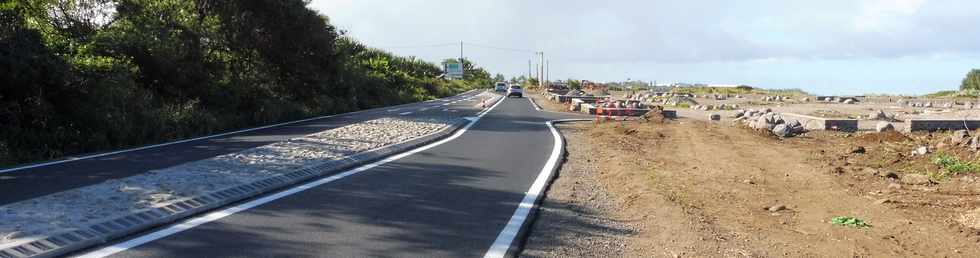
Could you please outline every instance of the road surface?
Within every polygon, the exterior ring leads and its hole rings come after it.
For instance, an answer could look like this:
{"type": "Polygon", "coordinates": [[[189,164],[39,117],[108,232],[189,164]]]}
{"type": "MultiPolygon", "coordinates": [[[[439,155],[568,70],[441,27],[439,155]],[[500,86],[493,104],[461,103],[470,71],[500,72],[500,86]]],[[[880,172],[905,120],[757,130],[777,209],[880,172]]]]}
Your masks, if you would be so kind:
{"type": "Polygon", "coordinates": [[[164,168],[257,147],[354,123],[389,116],[403,116],[407,117],[420,116],[437,112],[450,112],[465,116],[472,115],[481,109],[473,107],[482,100],[471,98],[480,92],[470,92],[436,101],[414,103],[392,107],[380,108],[338,115],[291,124],[188,141],[144,149],[61,163],[0,170],[0,205],[33,198],[70,189],[101,183],[107,180],[128,177],[151,170],[164,168]]]}
{"type": "MultiPolygon", "coordinates": [[[[226,214],[211,220],[203,220],[210,214],[176,225],[152,231],[77,254],[93,257],[412,257],[479,257],[487,254],[509,222],[531,186],[539,176],[555,149],[555,136],[545,122],[553,119],[584,118],[576,115],[536,111],[526,98],[508,98],[501,102],[476,122],[455,137],[431,145],[421,151],[405,153],[404,157],[342,178],[302,189],[288,189],[269,201],[262,197],[228,209],[234,212],[215,211],[226,214]],[[258,203],[251,207],[236,209],[250,203],[258,203]],[[191,223],[195,220],[207,222],[191,223]]],[[[513,254],[517,242],[506,242],[505,250],[513,254]]]]}

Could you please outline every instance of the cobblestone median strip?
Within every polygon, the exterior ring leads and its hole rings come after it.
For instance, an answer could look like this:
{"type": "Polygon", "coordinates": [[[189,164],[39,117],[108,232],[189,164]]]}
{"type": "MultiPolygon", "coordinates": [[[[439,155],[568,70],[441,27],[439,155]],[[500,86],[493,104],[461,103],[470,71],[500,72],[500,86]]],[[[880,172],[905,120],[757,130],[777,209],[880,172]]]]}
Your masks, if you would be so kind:
{"type": "Polygon", "coordinates": [[[0,206],[0,258],[31,257],[54,257],[206,211],[316,177],[330,174],[449,136],[464,123],[463,119],[447,117],[415,119],[407,118],[384,118],[362,122],[294,139],[159,170],[149,171],[142,174],[0,206]]]}

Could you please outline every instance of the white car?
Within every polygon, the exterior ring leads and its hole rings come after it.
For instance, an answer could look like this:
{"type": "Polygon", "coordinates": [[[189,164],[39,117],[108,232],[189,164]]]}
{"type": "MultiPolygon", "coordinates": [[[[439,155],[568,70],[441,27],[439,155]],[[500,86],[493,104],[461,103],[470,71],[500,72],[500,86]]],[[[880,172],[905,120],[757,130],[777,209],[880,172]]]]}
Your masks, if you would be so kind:
{"type": "Polygon", "coordinates": [[[522,98],[523,96],[523,91],[521,87],[522,86],[515,85],[511,85],[507,91],[507,97],[515,96],[519,98],[522,98]]]}

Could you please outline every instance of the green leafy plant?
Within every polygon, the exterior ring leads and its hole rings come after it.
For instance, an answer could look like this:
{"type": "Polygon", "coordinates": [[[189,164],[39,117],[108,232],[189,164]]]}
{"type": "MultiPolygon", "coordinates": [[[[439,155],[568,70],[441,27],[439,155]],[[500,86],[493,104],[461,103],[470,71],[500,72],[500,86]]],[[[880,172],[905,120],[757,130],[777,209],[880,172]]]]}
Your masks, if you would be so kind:
{"type": "Polygon", "coordinates": [[[860,219],[854,217],[848,216],[838,216],[832,218],[831,223],[835,225],[852,227],[857,228],[869,228],[873,226],[860,219]]]}
{"type": "Polygon", "coordinates": [[[953,174],[969,173],[973,173],[980,172],[980,165],[975,163],[966,161],[962,161],[955,157],[951,155],[944,153],[939,153],[933,158],[933,163],[939,166],[943,169],[953,174]]]}

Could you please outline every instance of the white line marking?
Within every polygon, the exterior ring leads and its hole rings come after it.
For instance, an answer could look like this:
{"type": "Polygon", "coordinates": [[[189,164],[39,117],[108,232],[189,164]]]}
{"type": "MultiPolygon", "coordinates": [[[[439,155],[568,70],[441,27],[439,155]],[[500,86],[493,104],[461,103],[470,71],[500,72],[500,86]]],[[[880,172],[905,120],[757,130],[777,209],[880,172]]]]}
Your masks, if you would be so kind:
{"type": "Polygon", "coordinates": [[[538,111],[541,111],[542,110],[540,106],[538,106],[538,103],[537,105],[533,98],[528,98],[528,99],[531,103],[534,108],[538,111]]]}
{"type": "Polygon", "coordinates": [[[399,109],[391,109],[387,110],[387,112],[395,112],[401,110],[399,109]]]}
{"type": "Polygon", "coordinates": [[[414,112],[402,112],[404,113],[399,113],[399,115],[403,115],[402,116],[411,114],[414,112]]]}
{"type": "Polygon", "coordinates": [[[536,204],[553,173],[562,152],[563,141],[561,136],[553,125],[554,122],[583,121],[591,121],[584,119],[569,119],[565,120],[555,120],[546,122],[553,136],[554,142],[553,148],[549,158],[526,194],[505,227],[499,234],[489,250],[485,253],[484,258],[493,258],[504,257],[523,226],[531,210],[536,208],[536,204]]]}
{"type": "MultiPolygon", "coordinates": [[[[140,147],[90,155],[78,157],[69,157],[63,160],[45,162],[31,165],[27,165],[5,169],[0,169],[0,174],[33,168],[53,165],[75,161],[101,157],[124,153],[184,143],[194,141],[208,139],[241,133],[271,128],[286,125],[328,118],[345,115],[350,115],[372,111],[379,111],[376,109],[369,109],[351,112],[324,116],[293,121],[270,125],[217,134],[165,143],[140,147]]],[[[407,103],[391,107],[398,107],[416,104],[419,103],[407,103]]],[[[455,96],[446,98],[451,98],[470,93],[472,91],[468,91],[455,96]]]]}
{"type": "Polygon", "coordinates": [[[137,247],[150,242],[214,221],[300,192],[354,175],[371,169],[438,146],[451,141],[461,136],[479,121],[485,115],[503,102],[499,102],[480,113],[465,126],[449,137],[427,145],[417,148],[365,165],[337,174],[250,201],[242,204],[209,213],[195,218],[171,225],[144,235],[119,243],[104,247],[76,256],[80,258],[102,258],[137,247]]]}
{"type": "Polygon", "coordinates": [[[429,110],[429,108],[422,108],[417,111],[422,112],[429,110]]]}

